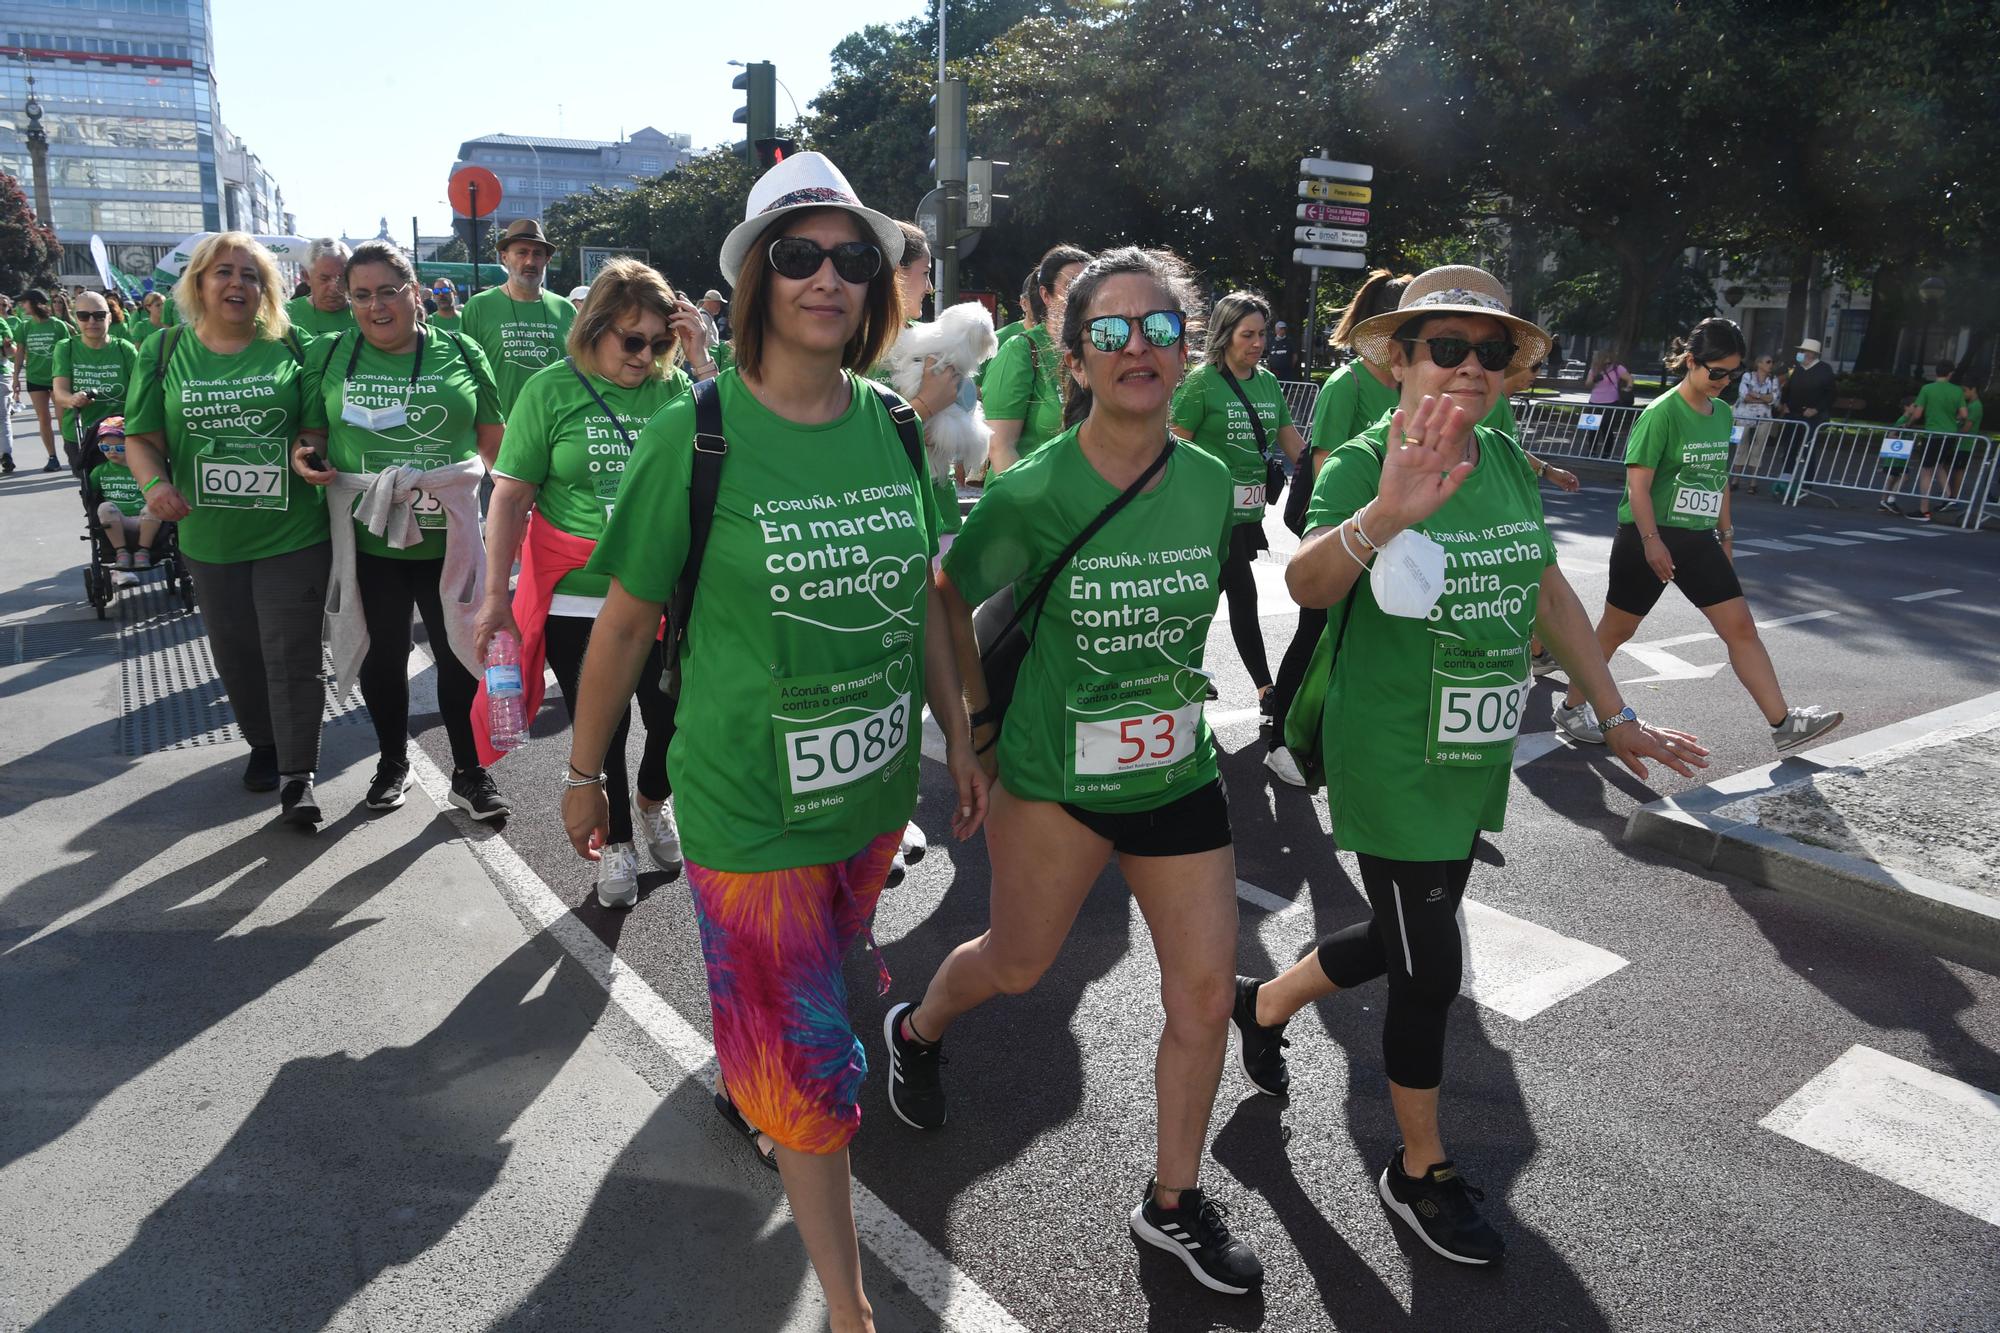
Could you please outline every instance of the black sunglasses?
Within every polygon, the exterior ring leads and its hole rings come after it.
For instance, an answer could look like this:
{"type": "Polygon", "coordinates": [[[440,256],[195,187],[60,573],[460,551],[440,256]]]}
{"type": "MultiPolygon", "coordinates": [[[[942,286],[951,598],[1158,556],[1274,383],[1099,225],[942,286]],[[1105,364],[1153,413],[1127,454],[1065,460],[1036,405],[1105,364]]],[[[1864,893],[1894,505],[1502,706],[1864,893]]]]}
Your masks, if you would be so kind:
{"type": "Polygon", "coordinates": [[[75,313],[75,317],[80,320],[91,321],[108,320],[108,311],[80,311],[75,313]]]}
{"type": "Polygon", "coordinates": [[[1431,361],[1439,367],[1448,369],[1458,367],[1470,353],[1476,356],[1481,367],[1490,372],[1506,370],[1518,351],[1517,343],[1507,340],[1491,340],[1474,343],[1462,338],[1446,336],[1423,339],[1401,339],[1413,356],[1416,345],[1422,344],[1428,347],[1431,361]]]}
{"type": "Polygon", "coordinates": [[[1100,352],[1115,353],[1126,349],[1131,343],[1135,330],[1142,334],[1146,342],[1155,347],[1168,348],[1180,343],[1185,331],[1185,318],[1182,312],[1174,310],[1161,310],[1147,313],[1135,319],[1118,315],[1105,315],[1091,319],[1085,327],[1090,345],[1100,352]]]}
{"type": "Polygon", "coordinates": [[[1725,383],[1732,379],[1738,378],[1747,373],[1748,368],[1741,366],[1732,369],[1720,370],[1705,365],[1700,366],[1710,381],[1725,383]]]}
{"type": "Polygon", "coordinates": [[[657,360],[666,357],[672,350],[676,340],[672,337],[666,337],[650,340],[641,335],[633,334],[620,335],[623,350],[628,356],[650,348],[653,358],[657,360]]]}
{"type": "Polygon", "coordinates": [[[856,285],[866,285],[880,272],[883,260],[882,250],[874,244],[860,241],[843,242],[829,249],[805,236],[780,237],[769,246],[768,257],[770,267],[783,277],[794,280],[805,280],[814,276],[829,257],[832,261],[835,273],[842,281],[856,285]]]}

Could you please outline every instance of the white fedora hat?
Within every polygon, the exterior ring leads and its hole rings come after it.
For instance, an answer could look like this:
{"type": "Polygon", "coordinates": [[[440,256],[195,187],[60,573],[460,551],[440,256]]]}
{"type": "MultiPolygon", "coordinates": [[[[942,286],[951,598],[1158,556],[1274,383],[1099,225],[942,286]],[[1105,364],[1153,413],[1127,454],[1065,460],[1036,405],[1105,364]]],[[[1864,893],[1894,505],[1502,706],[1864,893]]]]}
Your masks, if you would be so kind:
{"type": "Polygon", "coordinates": [[[1376,365],[1388,367],[1395,332],[1409,320],[1424,315],[1465,314],[1492,317],[1503,324],[1516,345],[1516,353],[1505,372],[1510,374],[1542,362],[1549,352],[1550,335],[1536,325],[1508,312],[1508,295],[1503,285],[1487,271],[1472,266],[1454,265],[1430,269],[1408,282],[1397,309],[1365,320],[1354,329],[1351,342],[1358,355],[1376,365]]]}
{"type": "Polygon", "coordinates": [[[802,152],[783,159],[762,176],[750,189],[743,221],[730,231],[721,248],[720,265],[724,278],[734,289],[751,245],[775,221],[790,213],[811,209],[837,208],[854,214],[882,252],[885,267],[893,267],[903,248],[903,235],[897,224],[886,216],[861,204],[843,173],[828,158],[817,152],[802,152]]]}
{"type": "Polygon", "coordinates": [[[1821,342],[1816,339],[1807,338],[1802,340],[1798,345],[1798,350],[1809,352],[1816,356],[1821,354],[1822,350],[1821,342]]]}

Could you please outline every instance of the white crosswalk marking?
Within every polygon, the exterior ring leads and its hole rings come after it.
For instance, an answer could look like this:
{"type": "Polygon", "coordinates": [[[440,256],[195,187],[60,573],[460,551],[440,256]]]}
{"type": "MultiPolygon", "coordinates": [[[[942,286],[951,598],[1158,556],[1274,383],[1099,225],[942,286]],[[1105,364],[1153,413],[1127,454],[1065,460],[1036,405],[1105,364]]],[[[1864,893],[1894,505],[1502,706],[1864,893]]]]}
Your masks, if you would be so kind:
{"type": "Polygon", "coordinates": [[[1853,546],[1862,544],[1861,542],[1850,538],[1820,534],[1804,533],[1787,534],[1791,540],[1813,542],[1833,546],[1853,546]]]}
{"type": "Polygon", "coordinates": [[[1815,549],[1809,546],[1772,538],[1751,538],[1737,537],[1733,543],[1739,547],[1748,546],[1783,552],[1795,552],[1815,549]]]}
{"type": "Polygon", "coordinates": [[[1842,535],[1850,537],[1885,542],[1897,542],[1907,539],[1905,534],[1892,534],[1868,530],[1842,530],[1842,535]]]}
{"type": "Polygon", "coordinates": [[[2000,1158],[2000,1096],[1857,1043],[1761,1122],[1762,1127],[1900,1186],[1995,1225],[2000,1225],[2000,1176],[1992,1167],[2000,1158]]]}
{"type": "Polygon", "coordinates": [[[1899,596],[1892,599],[1898,602],[1909,603],[1958,595],[1962,590],[1955,588],[1942,588],[1899,596]]]}

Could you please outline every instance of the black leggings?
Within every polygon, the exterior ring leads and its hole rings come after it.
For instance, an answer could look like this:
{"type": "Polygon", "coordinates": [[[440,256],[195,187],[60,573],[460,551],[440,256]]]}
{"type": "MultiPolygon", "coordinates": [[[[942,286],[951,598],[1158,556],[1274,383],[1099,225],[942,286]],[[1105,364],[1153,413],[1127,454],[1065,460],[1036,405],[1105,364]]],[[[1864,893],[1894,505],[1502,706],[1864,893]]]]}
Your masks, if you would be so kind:
{"type": "Polygon", "coordinates": [[[1232,528],[1228,552],[1221,569],[1221,583],[1228,605],[1232,638],[1256,688],[1260,690],[1272,684],[1258,611],[1258,596],[1252,565],[1258,551],[1266,548],[1268,543],[1259,523],[1239,523],[1232,528]]]}
{"type": "MultiPolygon", "coordinates": [[[[639,793],[652,803],[665,800],[671,791],[666,759],[668,747],[675,731],[675,701],[661,689],[662,647],[656,640],[649,652],[635,692],[646,731],[637,784],[639,793]]],[[[550,614],[545,625],[546,659],[555,673],[573,723],[578,684],[594,620],[590,618],[550,614]]],[[[632,714],[628,703],[608,744],[604,766],[606,791],[610,812],[609,842],[626,843],[633,841],[631,794],[625,759],[632,714]]]]}
{"type": "Polygon", "coordinates": [[[370,641],[357,681],[375,727],[382,759],[407,764],[409,721],[409,658],[413,645],[412,608],[421,614],[436,667],[436,693],[456,770],[465,770],[480,765],[470,717],[477,683],[452,650],[439,592],[443,559],[417,560],[383,557],[359,551],[355,554],[357,582],[370,641]]]}
{"type": "Polygon", "coordinates": [[[1317,646],[1328,625],[1328,611],[1324,608],[1301,608],[1294,636],[1281,661],[1274,688],[1264,701],[1263,710],[1269,720],[1268,749],[1275,749],[1284,745],[1284,724],[1291,703],[1296,696],[1317,646]]]}
{"type": "Polygon", "coordinates": [[[1388,1077],[1394,1084],[1413,1089],[1436,1088],[1441,1082],[1447,1013],[1460,988],[1463,958],[1457,915],[1473,861],[1469,851],[1466,857],[1449,861],[1398,861],[1362,853],[1358,857],[1363,886],[1373,911],[1373,918],[1324,938],[1317,947],[1318,960],[1327,977],[1344,990],[1387,974],[1388,990],[1383,1037],[1383,1054],[1388,1077]]]}

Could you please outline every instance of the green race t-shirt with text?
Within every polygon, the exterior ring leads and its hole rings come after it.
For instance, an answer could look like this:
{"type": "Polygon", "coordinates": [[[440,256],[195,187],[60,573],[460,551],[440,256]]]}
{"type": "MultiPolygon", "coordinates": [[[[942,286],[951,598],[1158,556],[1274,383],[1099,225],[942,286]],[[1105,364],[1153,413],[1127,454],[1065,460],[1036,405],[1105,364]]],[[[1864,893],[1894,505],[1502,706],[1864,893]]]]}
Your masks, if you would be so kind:
{"type": "MultiPolygon", "coordinates": [[[[1534,474],[1512,439],[1483,427],[1474,428],[1480,454],[1474,471],[1436,514],[1415,527],[1444,548],[1446,588],[1427,619],[1389,616],[1378,607],[1367,575],[1353,584],[1351,615],[1342,604],[1330,608],[1328,634],[1338,634],[1346,617],[1321,725],[1334,840],[1345,850],[1404,860],[1442,860],[1466,857],[1479,830],[1498,831],[1504,822],[1513,747],[1532,688],[1527,649],[1538,607],[1541,576],[1555,559],[1534,474]]],[[[1379,423],[1332,453],[1317,478],[1306,523],[1308,533],[1341,523],[1372,500],[1379,490],[1387,424],[1379,423]]]]}
{"type": "MultiPolygon", "coordinates": [[[[1153,810],[1198,789],[1217,776],[1216,758],[1203,707],[1208,680],[1203,653],[1220,594],[1220,568],[1233,519],[1228,469],[1206,450],[1180,443],[1154,483],[1105,524],[1066,566],[1026,630],[1032,642],[1001,730],[998,759],[1001,778],[1016,796],[1109,812],[1153,810]]],[[[976,605],[1011,583],[1019,599],[1029,598],[1061,551],[1121,492],[1090,463],[1073,428],[992,480],[944,559],[944,572],[967,601],[976,605]]]]}
{"type": "Polygon", "coordinates": [[[255,338],[243,351],[220,355],[204,345],[191,325],[156,332],[139,350],[137,388],[128,396],[127,435],[154,434],[165,440],[172,483],[191,508],[178,525],[181,548],[193,559],[216,564],[235,563],[288,553],[328,539],[327,510],[322,490],[298,477],[290,465],[290,451],[303,422],[302,357],[289,342],[255,338]],[[164,381],[158,370],[168,341],[164,381]]]}
{"type": "Polygon", "coordinates": [[[307,345],[330,335],[357,329],[352,307],[344,304],[341,309],[331,312],[322,311],[312,304],[310,297],[302,296],[287,302],[285,309],[302,342],[307,345]]]}
{"type": "MultiPolygon", "coordinates": [[[[713,869],[748,872],[827,864],[851,857],[875,837],[905,824],[915,804],[920,756],[926,599],[937,526],[931,488],[911,463],[888,412],[869,383],[849,375],[851,402],[838,418],[816,426],[787,422],[760,403],[733,370],[718,377],[723,430],[729,446],[682,657],[682,707],[668,760],[673,773],[702,775],[677,786],[676,808],[688,861],[713,869]]],[[[695,416],[692,394],[667,402],[642,434],[589,568],[647,602],[668,601],[686,559],[695,416]]]]}
{"type": "Polygon", "coordinates": [[[445,329],[460,329],[462,322],[462,314],[454,313],[448,315],[440,313],[430,313],[425,316],[425,322],[434,327],[445,329]]]}
{"type": "MultiPolygon", "coordinates": [[[[1655,468],[1650,494],[1657,524],[1693,530],[1714,529],[1719,523],[1728,477],[1729,450],[1733,428],[1731,408],[1719,399],[1711,400],[1712,411],[1705,416],[1695,411],[1677,388],[1652,401],[1639,415],[1627,440],[1625,466],[1655,468]]],[[[1620,524],[1633,523],[1629,478],[1617,513],[1620,524]]]]}
{"type": "MultiPolygon", "coordinates": [[[[477,453],[477,427],[502,422],[493,377],[479,348],[468,340],[420,325],[422,364],[415,352],[395,356],[369,344],[356,332],[328,335],[307,351],[302,429],[327,431],[327,461],[336,472],[375,473],[400,465],[428,469],[464,461],[477,453]],[[406,421],[377,430],[347,418],[349,405],[356,409],[405,408],[406,421]]],[[[446,516],[437,498],[420,495],[414,506],[423,536],[416,544],[399,550],[355,521],[356,549],[371,555],[404,559],[443,559],[446,545],[446,516]]],[[[361,496],[349,496],[349,514],[361,496]]]]}
{"type": "Polygon", "coordinates": [[[124,517],[139,517],[144,507],[144,500],[135,477],[127,465],[106,461],[90,469],[89,478],[91,486],[102,499],[112,503],[124,517]]]}
{"type": "Polygon", "coordinates": [[[38,320],[30,314],[22,319],[17,328],[16,339],[25,349],[24,376],[29,385],[52,385],[54,353],[58,345],[73,336],[73,331],[68,324],[54,317],[38,320]]]}
{"type": "Polygon", "coordinates": [[[572,303],[545,290],[535,302],[514,301],[504,286],[483,291],[470,297],[463,308],[461,332],[481,345],[496,375],[503,412],[510,412],[523,386],[538,371],[563,359],[567,334],[578,312],[572,303]]]}
{"type": "MultiPolygon", "coordinates": [[[[539,517],[572,536],[598,541],[613,510],[635,444],[648,424],[668,402],[689,392],[689,379],[676,367],[666,379],[648,379],[630,390],[591,373],[588,389],[565,359],[531,376],[513,405],[495,473],[537,486],[536,507],[539,517]]],[[[580,567],[565,575],[554,589],[558,595],[601,598],[608,592],[609,576],[580,567]]]]}
{"type": "Polygon", "coordinates": [[[1060,385],[1060,359],[1044,326],[1039,326],[1004,344],[987,365],[980,386],[984,414],[989,421],[1020,421],[1023,427],[1016,443],[1016,455],[1023,459],[1062,432],[1063,408],[1060,385]]]}
{"type": "MultiPolygon", "coordinates": [[[[1224,378],[1225,367],[1208,362],[1190,372],[1176,391],[1171,412],[1171,424],[1189,433],[1195,445],[1224,463],[1231,475],[1235,523],[1256,523],[1262,520],[1266,502],[1266,462],[1243,402],[1224,378]]],[[[1249,379],[1237,383],[1255,410],[1272,458],[1281,455],[1277,432],[1293,423],[1278,379],[1260,365],[1249,379]]]]}
{"type": "Polygon", "coordinates": [[[90,392],[93,400],[83,408],[66,410],[62,414],[62,437],[67,443],[78,444],[89,427],[107,417],[123,413],[125,401],[133,385],[137,349],[122,340],[109,337],[101,348],[91,348],[80,336],[58,343],[54,354],[53,379],[68,379],[71,394],[90,392]]]}

